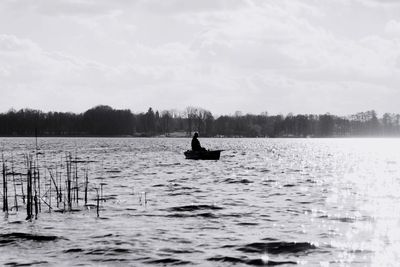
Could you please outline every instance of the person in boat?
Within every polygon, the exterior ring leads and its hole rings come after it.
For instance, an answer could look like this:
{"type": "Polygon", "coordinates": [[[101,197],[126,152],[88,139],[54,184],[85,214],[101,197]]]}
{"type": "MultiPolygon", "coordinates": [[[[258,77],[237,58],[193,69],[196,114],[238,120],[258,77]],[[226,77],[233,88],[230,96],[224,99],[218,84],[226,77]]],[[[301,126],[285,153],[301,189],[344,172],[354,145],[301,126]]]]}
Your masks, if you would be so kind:
{"type": "Polygon", "coordinates": [[[198,134],[199,133],[195,132],[191,143],[192,151],[205,151],[206,149],[202,147],[201,147],[200,143],[198,139],[198,134]]]}

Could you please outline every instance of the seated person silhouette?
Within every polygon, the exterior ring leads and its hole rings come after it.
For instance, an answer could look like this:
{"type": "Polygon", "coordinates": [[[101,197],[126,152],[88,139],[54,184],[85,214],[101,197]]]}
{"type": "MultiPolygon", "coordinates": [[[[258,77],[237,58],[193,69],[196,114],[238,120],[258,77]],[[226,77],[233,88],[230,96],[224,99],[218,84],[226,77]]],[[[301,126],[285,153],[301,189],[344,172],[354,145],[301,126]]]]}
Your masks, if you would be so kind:
{"type": "Polygon", "coordinates": [[[192,151],[205,151],[206,149],[202,147],[201,146],[199,140],[196,138],[198,138],[198,134],[199,133],[195,132],[191,143],[192,151]]]}

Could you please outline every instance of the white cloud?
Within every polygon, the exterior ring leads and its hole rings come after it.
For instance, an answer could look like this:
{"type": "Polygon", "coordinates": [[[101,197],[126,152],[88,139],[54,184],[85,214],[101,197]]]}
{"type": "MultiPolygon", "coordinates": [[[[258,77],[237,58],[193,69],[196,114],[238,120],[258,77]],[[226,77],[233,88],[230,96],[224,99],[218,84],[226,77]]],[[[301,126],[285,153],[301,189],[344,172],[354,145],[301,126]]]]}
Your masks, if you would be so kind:
{"type": "Polygon", "coordinates": [[[391,20],[386,24],[385,28],[385,32],[388,34],[393,36],[397,38],[400,38],[400,21],[395,20],[391,20]]]}
{"type": "MultiPolygon", "coordinates": [[[[384,8],[388,6],[391,7],[396,6],[394,7],[399,7],[400,5],[399,1],[395,0],[354,0],[357,2],[363,5],[364,5],[375,8],[384,8]]],[[[345,0],[343,1],[348,1],[346,0],[345,0]]]]}

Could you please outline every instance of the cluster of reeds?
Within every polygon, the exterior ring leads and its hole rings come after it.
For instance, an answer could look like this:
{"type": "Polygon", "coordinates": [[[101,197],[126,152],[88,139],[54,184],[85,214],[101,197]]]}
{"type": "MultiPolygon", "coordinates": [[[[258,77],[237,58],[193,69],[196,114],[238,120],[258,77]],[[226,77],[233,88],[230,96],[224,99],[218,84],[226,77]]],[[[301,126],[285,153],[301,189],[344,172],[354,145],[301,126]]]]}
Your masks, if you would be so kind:
{"type": "Polygon", "coordinates": [[[21,207],[25,207],[27,216],[27,220],[37,219],[43,205],[48,212],[56,211],[61,212],[79,211],[83,208],[89,208],[96,205],[96,210],[97,216],[99,216],[100,206],[100,202],[104,201],[103,192],[104,182],[99,185],[89,183],[89,169],[87,165],[87,161],[78,160],[77,155],[73,158],[71,153],[66,154],[59,163],[49,165],[40,163],[39,156],[42,153],[35,153],[35,155],[25,155],[24,166],[20,166],[19,171],[15,170],[14,158],[11,156],[11,162],[5,159],[4,155],[2,155],[2,187],[3,211],[7,214],[11,211],[18,212],[21,207]],[[89,195],[92,194],[91,200],[94,200],[96,204],[89,203],[89,195]],[[10,209],[9,205],[10,198],[14,202],[10,209]],[[8,189],[12,187],[12,194],[10,197],[8,189]],[[79,206],[79,201],[83,201],[83,205],[79,206]],[[80,166],[83,162],[84,166],[80,166]],[[92,196],[95,192],[95,197],[92,196]]]}

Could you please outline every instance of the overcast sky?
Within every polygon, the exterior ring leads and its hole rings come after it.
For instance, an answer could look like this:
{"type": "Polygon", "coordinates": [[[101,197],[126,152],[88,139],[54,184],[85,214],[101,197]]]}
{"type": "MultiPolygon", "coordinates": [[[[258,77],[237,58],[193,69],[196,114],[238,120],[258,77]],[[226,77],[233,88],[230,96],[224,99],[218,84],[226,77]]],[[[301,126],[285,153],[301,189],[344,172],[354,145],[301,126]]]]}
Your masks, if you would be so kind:
{"type": "Polygon", "coordinates": [[[27,107],[44,110],[81,112],[98,104],[106,104],[116,108],[128,108],[135,112],[146,111],[150,106],[160,110],[173,108],[182,110],[187,106],[199,106],[218,114],[231,114],[238,110],[248,113],[268,112],[272,114],[281,113],[330,113],[342,115],[373,109],[377,110],[380,115],[384,112],[400,112],[400,1],[394,0],[203,0],[0,0],[0,112],[27,107]]]}

